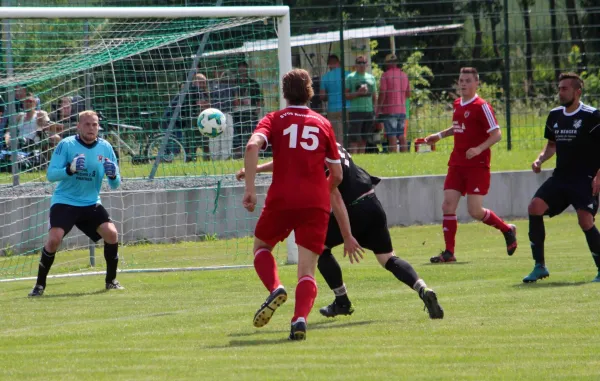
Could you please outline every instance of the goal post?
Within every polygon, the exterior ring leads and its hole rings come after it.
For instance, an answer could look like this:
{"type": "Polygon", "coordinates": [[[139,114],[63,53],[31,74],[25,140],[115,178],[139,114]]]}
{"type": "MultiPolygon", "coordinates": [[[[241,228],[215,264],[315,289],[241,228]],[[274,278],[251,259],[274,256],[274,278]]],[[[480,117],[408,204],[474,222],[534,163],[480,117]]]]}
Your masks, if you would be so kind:
{"type": "MultiPolygon", "coordinates": [[[[218,6],[212,7],[1,7],[2,39],[0,49],[0,95],[4,95],[6,125],[10,143],[0,150],[0,244],[0,279],[35,275],[39,250],[45,239],[50,199],[54,186],[45,180],[45,169],[53,150],[50,136],[45,136],[23,149],[19,135],[27,121],[22,96],[32,91],[37,103],[36,119],[46,111],[50,120],[45,126],[61,126],[61,137],[75,127],[74,116],[84,108],[102,109],[103,138],[110,138],[122,164],[123,188],[117,191],[103,190],[102,199],[118,228],[123,271],[245,265],[252,262],[250,238],[257,216],[242,213],[240,185],[232,174],[244,164],[238,160],[206,160],[203,156],[191,162],[174,160],[177,153],[168,139],[186,139],[163,127],[164,120],[174,120],[172,114],[163,116],[166,104],[190,85],[190,72],[207,73],[209,84],[233,81],[234,66],[241,60],[255,65],[252,77],[260,84],[263,100],[259,108],[261,115],[286,105],[280,87],[282,76],[292,68],[289,6],[218,6]],[[160,164],[153,181],[148,181],[152,160],[160,164]],[[66,109],[71,110],[71,118],[53,119],[66,109]],[[27,93],[17,94],[26,87],[27,93]]],[[[92,272],[93,261],[86,237],[74,229],[63,243],[53,273],[92,272]]],[[[286,253],[288,263],[297,263],[297,249],[292,237],[277,249],[286,253]]],[[[269,178],[258,178],[259,200],[264,200],[269,178]]],[[[202,156],[203,142],[194,142],[196,151],[202,156]]]]}

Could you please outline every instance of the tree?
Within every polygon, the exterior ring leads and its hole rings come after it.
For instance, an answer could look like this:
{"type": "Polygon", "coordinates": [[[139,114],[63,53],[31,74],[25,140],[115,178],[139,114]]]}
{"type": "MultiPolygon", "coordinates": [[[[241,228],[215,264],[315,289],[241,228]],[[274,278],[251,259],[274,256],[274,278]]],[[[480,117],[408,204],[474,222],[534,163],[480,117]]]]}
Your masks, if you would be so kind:
{"type": "Polygon", "coordinates": [[[532,42],[533,40],[531,31],[530,12],[530,7],[535,4],[535,0],[518,0],[519,5],[521,9],[524,23],[526,41],[525,56],[526,70],[526,74],[525,93],[526,97],[532,96],[534,92],[534,88],[533,65],[532,61],[533,51],[532,42]]]}
{"type": "MultiPolygon", "coordinates": [[[[580,0],[580,5],[583,9],[582,26],[583,37],[585,40],[586,46],[590,52],[600,52],[600,41],[597,36],[600,36],[600,9],[598,6],[598,0],[580,0]]],[[[600,65],[600,59],[597,54],[593,54],[588,59],[587,63],[591,66],[596,66],[600,65]]]]}
{"type": "Polygon", "coordinates": [[[561,71],[560,67],[559,46],[559,40],[557,32],[557,23],[556,4],[556,0],[549,0],[549,9],[551,21],[551,40],[552,56],[552,60],[554,68],[554,79],[557,81],[561,71]]]}
{"type": "Polygon", "coordinates": [[[504,70],[505,64],[500,52],[500,44],[498,41],[497,31],[497,27],[501,22],[500,15],[503,9],[500,0],[490,0],[485,3],[483,10],[484,10],[484,14],[488,19],[490,23],[491,34],[492,38],[492,46],[494,54],[494,70],[500,70],[502,74],[502,83],[505,84],[505,74],[504,70]]]}
{"type": "Polygon", "coordinates": [[[581,53],[581,64],[576,68],[580,72],[585,70],[587,66],[587,59],[585,45],[582,36],[581,31],[581,27],[579,22],[579,18],[577,12],[575,0],[565,0],[567,19],[569,25],[569,29],[572,41],[574,45],[578,46],[581,53]]]}
{"type": "Polygon", "coordinates": [[[466,8],[472,16],[475,32],[475,38],[473,47],[472,52],[472,66],[477,66],[477,62],[481,57],[481,53],[483,41],[483,35],[481,23],[481,2],[478,0],[469,0],[466,8]]]}

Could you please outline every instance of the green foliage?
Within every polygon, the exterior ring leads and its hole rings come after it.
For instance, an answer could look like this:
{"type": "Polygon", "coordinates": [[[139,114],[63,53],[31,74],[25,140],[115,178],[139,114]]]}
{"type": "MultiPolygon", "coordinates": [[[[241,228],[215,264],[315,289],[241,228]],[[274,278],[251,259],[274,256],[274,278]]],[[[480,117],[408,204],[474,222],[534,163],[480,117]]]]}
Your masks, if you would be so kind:
{"type": "MultiPolygon", "coordinates": [[[[371,67],[372,71],[371,73],[375,78],[377,82],[378,84],[379,82],[384,71],[384,70],[380,68],[378,64],[371,60],[371,67]]],[[[371,58],[378,54],[378,41],[376,40],[371,40],[369,41],[370,47],[370,52],[371,58]]]]}
{"type": "Polygon", "coordinates": [[[414,51],[406,60],[401,69],[407,74],[411,84],[411,105],[422,106],[425,102],[429,100],[431,93],[429,89],[431,80],[433,80],[434,75],[431,69],[427,66],[420,63],[424,55],[422,51],[414,51]]]}
{"type": "Polygon", "coordinates": [[[574,68],[581,64],[582,60],[582,58],[579,46],[575,45],[573,45],[570,52],[568,56],[568,61],[569,67],[574,68]]]}

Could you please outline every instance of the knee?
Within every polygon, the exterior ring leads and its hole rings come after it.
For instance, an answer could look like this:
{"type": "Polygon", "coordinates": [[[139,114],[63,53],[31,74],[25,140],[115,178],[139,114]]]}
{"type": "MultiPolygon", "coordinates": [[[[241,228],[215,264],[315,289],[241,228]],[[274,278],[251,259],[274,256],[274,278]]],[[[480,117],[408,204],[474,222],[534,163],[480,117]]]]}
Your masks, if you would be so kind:
{"type": "Polygon", "coordinates": [[[546,212],[547,206],[546,206],[544,201],[538,198],[534,198],[530,203],[528,207],[528,214],[531,215],[542,215],[546,212]]]}
{"type": "Polygon", "coordinates": [[[455,214],[456,210],[456,205],[453,203],[447,200],[444,200],[442,204],[442,210],[444,214],[455,214]]]}
{"type": "Polygon", "coordinates": [[[584,215],[578,215],[578,221],[579,225],[583,231],[587,231],[594,227],[594,220],[592,215],[591,214],[588,214],[584,215]]]}
{"type": "Polygon", "coordinates": [[[380,265],[385,268],[389,260],[393,257],[395,257],[394,251],[390,253],[384,254],[377,254],[376,257],[380,265]]]}
{"type": "Polygon", "coordinates": [[[56,252],[61,244],[62,238],[59,234],[54,234],[50,233],[48,237],[46,244],[46,249],[50,252],[56,252]]]}
{"type": "Polygon", "coordinates": [[[115,226],[111,224],[105,231],[102,237],[105,243],[114,244],[118,243],[118,233],[115,226]]]}
{"type": "Polygon", "coordinates": [[[479,221],[483,219],[485,215],[485,211],[484,209],[480,207],[476,207],[468,206],[468,212],[470,216],[474,219],[479,221]]]}

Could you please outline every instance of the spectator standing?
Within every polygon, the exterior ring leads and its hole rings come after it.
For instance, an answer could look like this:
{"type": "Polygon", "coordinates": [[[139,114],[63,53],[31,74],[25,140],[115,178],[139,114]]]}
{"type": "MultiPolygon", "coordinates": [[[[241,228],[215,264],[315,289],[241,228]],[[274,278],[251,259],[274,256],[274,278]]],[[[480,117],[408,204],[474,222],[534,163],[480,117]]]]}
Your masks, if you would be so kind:
{"type": "MultiPolygon", "coordinates": [[[[342,70],[339,59],[337,55],[329,55],[327,63],[329,71],[322,77],[320,87],[320,99],[327,102],[327,118],[331,123],[336,137],[336,141],[342,143],[344,135],[344,130],[342,114],[343,110],[342,83],[342,70]]],[[[348,76],[349,72],[344,71],[343,77],[344,79],[348,76]]],[[[346,100],[346,110],[349,109],[350,103],[346,100]]],[[[346,120],[350,120],[347,115],[346,120]]]]}
{"type": "Polygon", "coordinates": [[[350,101],[350,110],[349,114],[350,126],[348,133],[349,148],[352,153],[365,153],[366,139],[374,133],[374,106],[377,102],[377,89],[375,77],[371,74],[366,72],[367,60],[365,56],[360,55],[355,59],[356,67],[356,71],[349,74],[346,80],[346,96],[350,101]]]}
{"type": "Polygon", "coordinates": [[[397,152],[397,143],[400,142],[400,152],[406,152],[408,148],[405,135],[406,105],[406,101],[410,96],[410,85],[408,77],[398,66],[398,60],[396,55],[392,54],[388,54],[385,59],[386,70],[380,79],[378,103],[376,114],[378,114],[378,118],[384,122],[384,130],[388,140],[389,146],[389,152],[397,152]]]}

